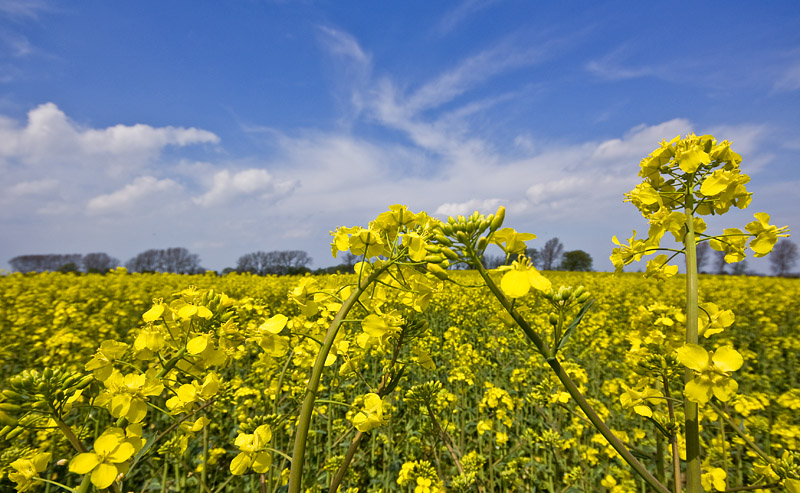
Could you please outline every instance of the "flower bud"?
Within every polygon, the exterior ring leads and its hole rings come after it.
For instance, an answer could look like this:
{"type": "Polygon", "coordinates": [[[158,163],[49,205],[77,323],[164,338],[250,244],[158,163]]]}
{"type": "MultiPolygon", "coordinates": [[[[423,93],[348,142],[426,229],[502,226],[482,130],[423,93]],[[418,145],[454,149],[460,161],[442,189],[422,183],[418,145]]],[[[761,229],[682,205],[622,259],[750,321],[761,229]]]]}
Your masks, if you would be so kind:
{"type": "Polygon", "coordinates": [[[458,215],[457,218],[457,223],[460,224],[464,224],[466,223],[466,219],[465,216],[461,215],[458,215]]]}
{"type": "Polygon", "coordinates": [[[436,233],[438,234],[434,235],[434,239],[439,243],[446,246],[450,246],[452,245],[452,241],[448,238],[442,234],[436,233]]]}
{"type": "Polygon", "coordinates": [[[573,295],[575,298],[579,298],[585,291],[585,287],[582,285],[581,285],[574,291],[573,295]]]}
{"type": "MultiPolygon", "coordinates": [[[[82,378],[78,382],[75,386],[76,390],[81,390],[85,388],[87,386],[94,380],[94,376],[90,374],[91,375],[87,375],[82,378]]],[[[224,314],[223,317],[224,319],[224,314]]]]}
{"type": "Polygon", "coordinates": [[[441,280],[447,280],[448,276],[447,272],[438,264],[432,264],[428,263],[426,267],[428,271],[441,280]]]}
{"type": "Polygon", "coordinates": [[[458,254],[449,248],[448,247],[444,247],[441,249],[441,253],[447,258],[451,260],[458,260],[458,254]]]}
{"type": "Polygon", "coordinates": [[[20,394],[12,390],[6,389],[2,391],[2,393],[7,399],[12,400],[22,400],[23,396],[20,394]]]}
{"type": "Polygon", "coordinates": [[[494,218],[491,223],[490,227],[492,232],[495,231],[501,227],[503,223],[505,214],[505,206],[500,206],[494,218]]]}
{"type": "Polygon", "coordinates": [[[549,318],[549,323],[554,326],[556,326],[558,323],[558,316],[554,313],[550,313],[549,318]]]}
{"type": "Polygon", "coordinates": [[[482,251],[485,250],[488,245],[488,238],[484,236],[482,236],[478,241],[476,247],[478,251],[482,251]]]}
{"type": "Polygon", "coordinates": [[[426,244],[425,246],[425,250],[431,253],[441,253],[442,249],[443,248],[439,245],[433,244],[426,244]]]}
{"type": "Polygon", "coordinates": [[[425,257],[424,261],[430,263],[437,264],[441,263],[444,259],[445,258],[441,255],[437,254],[432,254],[434,255],[429,255],[425,257]]]}
{"type": "Polygon", "coordinates": [[[6,440],[11,440],[15,438],[21,434],[24,430],[24,428],[20,427],[18,427],[7,433],[6,438],[6,440]]]}
{"type": "Polygon", "coordinates": [[[456,234],[456,238],[462,243],[464,244],[468,244],[469,243],[469,239],[468,235],[464,232],[459,230],[456,234]]]}
{"type": "Polygon", "coordinates": [[[2,403],[0,403],[0,411],[7,412],[18,412],[22,409],[19,405],[6,402],[2,403]]]}
{"type": "Polygon", "coordinates": [[[584,292],[581,296],[577,298],[577,302],[580,303],[584,303],[589,300],[589,299],[591,295],[589,292],[584,292]]]}

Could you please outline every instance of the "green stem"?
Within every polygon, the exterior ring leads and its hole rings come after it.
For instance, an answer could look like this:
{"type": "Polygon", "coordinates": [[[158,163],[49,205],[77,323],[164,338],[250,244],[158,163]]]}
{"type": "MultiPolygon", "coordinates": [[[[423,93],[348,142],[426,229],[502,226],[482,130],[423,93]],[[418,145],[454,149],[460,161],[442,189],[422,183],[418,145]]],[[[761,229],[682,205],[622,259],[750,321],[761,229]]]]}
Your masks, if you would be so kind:
{"type": "MultiPolygon", "coordinates": [[[[698,344],[698,322],[699,318],[698,297],[698,282],[695,235],[692,210],[693,206],[691,193],[687,193],[685,211],[687,232],[684,239],[684,243],[686,254],[686,293],[687,299],[686,318],[686,344],[698,344]]],[[[699,422],[698,405],[685,398],[684,410],[685,415],[686,463],[686,489],[688,493],[702,493],[699,422]]],[[[687,384],[694,379],[694,371],[686,367],[683,380],[687,384]]],[[[686,188],[691,191],[690,183],[686,188]]]]}
{"type": "Polygon", "coordinates": [[[307,438],[321,376],[325,361],[332,347],[334,340],[343,321],[358,299],[368,286],[373,283],[392,263],[388,262],[374,271],[365,279],[361,279],[357,288],[343,304],[332,321],[316,359],[311,374],[298,420],[291,464],[288,493],[299,493],[301,488],[307,438]]]}
{"type": "Polygon", "coordinates": [[[651,488],[660,493],[670,493],[668,489],[651,474],[631,453],[627,448],[613,433],[591,406],[555,357],[551,357],[549,350],[544,342],[534,331],[523,317],[513,308],[508,300],[489,276],[483,265],[479,262],[475,262],[479,273],[494,295],[518,324],[544,357],[566,389],[595,427],[620,455],[651,488]]]}

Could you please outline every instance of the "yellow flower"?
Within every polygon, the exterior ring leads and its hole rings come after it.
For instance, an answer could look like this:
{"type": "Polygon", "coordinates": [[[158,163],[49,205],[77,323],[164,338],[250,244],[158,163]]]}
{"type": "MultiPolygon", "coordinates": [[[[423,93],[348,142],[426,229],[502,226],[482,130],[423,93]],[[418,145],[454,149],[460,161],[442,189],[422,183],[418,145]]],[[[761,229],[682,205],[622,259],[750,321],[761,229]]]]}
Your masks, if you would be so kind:
{"type": "Polygon", "coordinates": [[[732,310],[720,310],[715,303],[708,302],[700,304],[699,327],[699,335],[703,336],[707,338],[712,335],[722,332],[726,328],[733,324],[735,318],[732,310]]]}
{"type": "Polygon", "coordinates": [[[526,249],[525,241],[535,239],[536,235],[529,233],[519,233],[511,228],[504,228],[495,232],[492,236],[491,242],[499,246],[508,254],[517,254],[524,253],[526,249]]]}
{"type": "Polygon", "coordinates": [[[649,405],[656,404],[660,398],[663,397],[662,393],[656,389],[647,388],[640,392],[630,389],[621,395],[620,402],[624,408],[632,408],[636,414],[646,417],[653,417],[653,412],[649,405]]]}
{"type": "Polygon", "coordinates": [[[713,395],[722,401],[727,401],[738,389],[738,383],[730,377],[730,373],[741,368],[743,361],[742,355],[730,346],[719,347],[715,352],[708,352],[697,344],[686,344],[677,351],[677,360],[685,366],[697,372],[695,378],[686,384],[685,395],[690,401],[705,404],[713,395]]]}
{"type": "Polygon", "coordinates": [[[256,428],[253,434],[248,434],[240,433],[235,440],[235,445],[239,448],[240,452],[233,460],[230,465],[231,473],[235,475],[242,475],[250,468],[257,473],[263,473],[267,471],[271,465],[272,461],[272,455],[267,449],[267,445],[270,441],[272,436],[270,425],[264,424],[256,428]]]}
{"type": "Polygon", "coordinates": [[[716,467],[707,472],[702,474],[701,479],[702,485],[704,490],[709,491],[713,489],[717,491],[724,491],[726,488],[725,480],[728,474],[723,469],[716,467]]]}
{"type": "Polygon", "coordinates": [[[124,375],[115,369],[104,382],[106,389],[96,398],[96,404],[100,406],[106,406],[115,418],[124,417],[132,423],[138,423],[145,417],[147,410],[147,397],[158,395],[164,390],[163,384],[143,374],[130,374],[124,375]]]}
{"type": "Polygon", "coordinates": [[[523,255],[520,255],[517,261],[514,261],[511,266],[503,266],[500,270],[507,270],[501,281],[501,288],[506,295],[511,298],[519,298],[525,296],[529,291],[531,287],[542,292],[549,292],[551,285],[550,281],[545,277],[529,263],[529,259],[523,255]]]}
{"type": "Polygon", "coordinates": [[[363,403],[363,409],[356,414],[352,419],[353,424],[358,431],[366,432],[371,430],[384,424],[385,420],[383,414],[383,404],[379,395],[374,393],[369,393],[364,396],[363,403]]]}
{"type": "Polygon", "coordinates": [[[108,488],[115,481],[119,474],[127,469],[126,465],[122,465],[135,453],[135,447],[126,437],[124,431],[120,428],[109,428],[94,442],[94,452],[80,453],[71,460],[69,464],[70,472],[81,474],[92,472],[91,481],[98,489],[108,488]]]}
{"type": "Polygon", "coordinates": [[[51,453],[39,453],[29,458],[19,459],[11,463],[10,466],[15,471],[8,474],[9,479],[17,484],[16,489],[21,492],[26,491],[35,484],[39,473],[44,472],[51,457],[51,453]]]}
{"type": "Polygon", "coordinates": [[[779,237],[788,237],[788,225],[780,228],[769,224],[770,215],[763,213],[757,213],[753,215],[757,220],[747,224],[745,228],[752,234],[756,236],[749,244],[750,248],[755,252],[754,257],[762,257],[771,252],[779,237]]]}

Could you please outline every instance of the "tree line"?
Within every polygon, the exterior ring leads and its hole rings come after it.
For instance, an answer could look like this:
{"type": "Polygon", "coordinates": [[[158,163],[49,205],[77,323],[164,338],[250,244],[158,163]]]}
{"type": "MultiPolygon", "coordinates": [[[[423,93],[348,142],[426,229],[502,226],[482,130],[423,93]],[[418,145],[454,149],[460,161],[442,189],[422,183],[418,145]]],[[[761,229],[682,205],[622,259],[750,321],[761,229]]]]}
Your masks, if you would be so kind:
{"type": "MultiPolygon", "coordinates": [[[[233,272],[261,275],[293,275],[309,273],[320,274],[339,272],[352,272],[359,258],[348,252],[342,257],[340,264],[311,271],[312,258],[303,250],[265,251],[250,252],[239,257],[235,266],[224,269],[221,274],[233,272]]],[[[23,273],[53,271],[68,272],[103,273],[122,265],[118,259],[102,252],[84,254],[58,254],[24,255],[15,257],[8,262],[14,271],[23,273]]],[[[161,249],[150,249],[140,253],[123,264],[128,271],[141,273],[156,272],[187,274],[197,274],[207,271],[201,266],[199,256],[183,247],[161,249]]],[[[564,246],[558,238],[552,238],[540,249],[529,248],[525,252],[533,265],[540,270],[591,271],[593,264],[592,256],[583,250],[564,251],[564,246]]],[[[697,245],[697,259],[698,271],[711,274],[750,275],[746,261],[730,264],[724,262],[725,253],[712,250],[706,241],[697,245]]],[[[775,276],[789,276],[798,260],[798,246],[785,238],[777,243],[769,257],[770,267],[775,276]]],[[[487,255],[483,260],[488,268],[495,268],[513,261],[500,256],[487,255]]]]}

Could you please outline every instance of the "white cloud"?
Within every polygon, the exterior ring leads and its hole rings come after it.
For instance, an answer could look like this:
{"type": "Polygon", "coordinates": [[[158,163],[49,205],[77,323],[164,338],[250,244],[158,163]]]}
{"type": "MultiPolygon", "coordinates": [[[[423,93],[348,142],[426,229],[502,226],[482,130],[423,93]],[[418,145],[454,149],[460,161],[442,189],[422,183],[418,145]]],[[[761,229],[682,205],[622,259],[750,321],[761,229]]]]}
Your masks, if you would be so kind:
{"type": "Polygon", "coordinates": [[[138,167],[155,158],[167,146],[186,146],[194,144],[219,143],[219,138],[213,133],[195,128],[167,127],[158,128],[143,124],[130,125],[117,125],[101,129],[85,128],[72,121],[53,103],[45,103],[28,112],[28,123],[23,127],[7,117],[0,118],[0,157],[17,159],[23,163],[31,165],[55,165],[67,163],[90,164],[113,167],[118,166],[138,167]]]}
{"type": "Polygon", "coordinates": [[[444,35],[454,30],[458,25],[462,23],[468,18],[473,15],[497,2],[499,0],[466,0],[445,14],[437,25],[437,30],[440,35],[444,35]]]}
{"type": "Polygon", "coordinates": [[[774,83],[773,90],[780,92],[785,92],[795,91],[800,89],[800,62],[795,62],[787,67],[774,83]]]}
{"type": "Polygon", "coordinates": [[[179,184],[170,179],[159,180],[151,176],[144,176],[136,179],[131,183],[112,193],[95,197],[90,200],[87,205],[87,213],[91,215],[118,212],[123,212],[132,210],[146,198],[156,194],[175,191],[181,188],[179,184]]]}
{"type": "Polygon", "coordinates": [[[611,139],[598,144],[592,156],[593,159],[617,160],[628,160],[636,158],[642,159],[658,147],[658,143],[663,139],[670,140],[677,135],[684,135],[690,132],[692,128],[691,123],[684,119],[674,119],[659,124],[650,126],[643,124],[633,128],[621,138],[611,139]]]}
{"type": "Polygon", "coordinates": [[[445,203],[436,208],[435,214],[438,216],[449,216],[468,215],[477,210],[479,212],[487,215],[496,212],[499,206],[506,202],[504,199],[472,199],[465,202],[457,203],[445,203]]]}
{"type": "Polygon", "coordinates": [[[227,170],[218,171],[214,176],[211,189],[201,196],[194,199],[195,204],[206,207],[220,205],[225,203],[236,197],[257,195],[262,198],[279,197],[290,193],[295,185],[293,181],[279,181],[274,179],[266,170],[253,168],[233,173],[227,170]]]}
{"type": "Polygon", "coordinates": [[[10,198],[17,198],[25,196],[44,194],[53,190],[57,187],[59,181],[52,179],[42,179],[40,180],[24,181],[10,187],[6,192],[6,196],[10,198]]]}
{"type": "Polygon", "coordinates": [[[351,58],[359,63],[368,64],[371,58],[364,52],[359,44],[353,36],[345,32],[340,31],[330,27],[324,26],[319,26],[319,30],[322,35],[324,45],[332,54],[351,58]]]}

